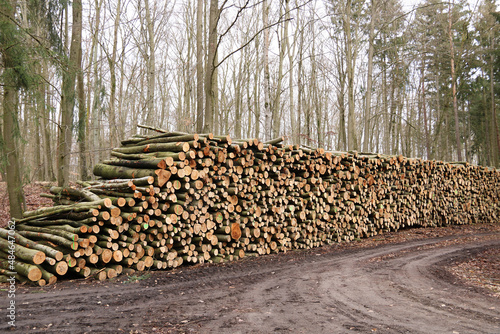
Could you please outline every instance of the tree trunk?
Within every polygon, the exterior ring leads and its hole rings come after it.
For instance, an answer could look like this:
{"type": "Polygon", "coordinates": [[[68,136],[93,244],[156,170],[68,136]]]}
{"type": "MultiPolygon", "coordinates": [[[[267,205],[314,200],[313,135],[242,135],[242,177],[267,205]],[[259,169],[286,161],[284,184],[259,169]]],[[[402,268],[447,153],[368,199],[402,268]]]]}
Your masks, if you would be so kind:
{"type": "Polygon", "coordinates": [[[215,68],[216,64],[215,63],[217,48],[217,26],[219,14],[218,0],[210,0],[209,19],[208,53],[206,66],[205,67],[205,115],[203,132],[207,133],[214,131],[215,99],[214,82],[215,68]]]}
{"type": "Polygon", "coordinates": [[[355,113],[354,86],[354,80],[355,60],[353,49],[353,40],[351,34],[351,12],[352,0],[348,0],[345,6],[344,21],[344,26],[346,38],[346,52],[347,74],[348,103],[348,126],[347,130],[348,140],[348,150],[358,150],[358,145],[356,132],[355,113]]]}
{"type": "Polygon", "coordinates": [[[88,120],[85,103],[85,99],[84,82],[82,66],[82,49],[80,46],[78,53],[78,63],[77,65],[79,69],[77,75],[78,106],[79,113],[78,122],[79,160],[80,178],[83,180],[88,180],[90,177],[88,173],[88,163],[87,140],[87,130],[88,120]]]}
{"type": "MultiPolygon", "coordinates": [[[[4,152],[7,159],[6,169],[7,185],[7,189],[9,197],[10,209],[10,215],[15,218],[22,218],[24,202],[21,173],[18,154],[17,143],[19,135],[16,132],[18,127],[17,110],[17,91],[15,81],[8,81],[12,76],[5,76],[3,92],[3,118],[4,152]]],[[[3,61],[4,69],[12,71],[11,56],[8,51],[3,54],[3,61]]]]}
{"type": "Polygon", "coordinates": [[[260,138],[260,96],[259,81],[261,68],[259,59],[259,40],[258,35],[255,39],[256,59],[255,65],[254,80],[254,88],[253,92],[254,98],[254,103],[255,123],[255,127],[254,138],[260,138]]]}
{"type": "Polygon", "coordinates": [[[450,66],[451,70],[452,90],[453,106],[455,126],[455,138],[457,150],[457,155],[458,161],[462,161],[462,149],[461,144],[458,111],[456,80],[455,65],[455,55],[452,31],[452,5],[454,5],[454,1],[449,3],[449,12],[448,14],[449,18],[448,27],[448,31],[450,47],[450,66]]]}
{"type": "Polygon", "coordinates": [[[92,64],[92,71],[88,70],[87,87],[88,94],[87,95],[87,101],[86,105],[87,109],[87,114],[90,115],[89,138],[89,151],[93,153],[89,154],[91,157],[91,164],[96,164],[99,160],[99,130],[101,126],[99,120],[99,111],[97,107],[97,102],[99,94],[99,66],[97,54],[98,42],[98,32],[100,28],[100,15],[103,0],[94,0],[95,12],[95,23],[93,27],[91,27],[92,35],[92,41],[88,60],[89,64],[92,64]],[[93,94],[89,94],[92,90],[93,94]]]}
{"type": "Polygon", "coordinates": [[[371,14],[370,21],[369,44],[368,58],[367,81],[366,101],[365,104],[364,137],[363,150],[368,153],[369,149],[369,140],[371,135],[370,130],[371,106],[372,90],[373,68],[374,46],[374,32],[376,9],[375,11],[376,2],[375,0],[371,0],[371,14]]]}
{"type": "Polygon", "coordinates": [[[339,77],[339,89],[338,93],[337,102],[339,110],[339,121],[338,150],[347,150],[347,137],[345,123],[346,125],[345,118],[345,77],[346,79],[345,73],[343,69],[343,59],[341,55],[339,61],[338,59],[337,69],[339,77]]]}
{"type": "Polygon", "coordinates": [[[197,101],[196,108],[196,132],[201,133],[203,129],[203,61],[204,57],[203,50],[203,0],[197,0],[196,19],[196,78],[197,82],[196,91],[196,97],[197,101]]]}
{"type": "Polygon", "coordinates": [[[300,31],[299,49],[298,52],[299,58],[298,62],[297,83],[297,93],[298,91],[297,104],[297,144],[301,144],[301,136],[303,105],[302,101],[303,99],[303,57],[304,33],[302,28],[300,31]]]}
{"type": "Polygon", "coordinates": [[[422,56],[421,81],[422,106],[423,118],[423,123],[425,137],[426,157],[428,160],[430,157],[430,143],[429,138],[428,121],[427,117],[426,100],[425,79],[425,65],[424,56],[422,56]]]}
{"type": "Polygon", "coordinates": [[[108,62],[110,70],[110,90],[109,113],[110,141],[110,146],[115,147],[118,143],[119,138],[115,105],[116,95],[116,60],[117,54],[118,32],[119,27],[120,23],[121,11],[121,0],[117,1],[114,25],[113,40],[113,45],[111,55],[111,57],[108,57],[108,62]]]}
{"type": "Polygon", "coordinates": [[[72,142],[73,118],[73,111],[75,100],[75,82],[77,71],[81,70],[78,65],[78,61],[79,51],[81,47],[82,29],[82,5],[81,0],[75,0],[72,7],[73,17],[72,34],[71,38],[70,51],[68,63],[63,73],[63,77],[61,101],[61,109],[62,119],[59,134],[59,155],[58,160],[59,164],[58,177],[58,185],[65,186],[69,184],[70,154],[72,142]]]}
{"type": "Polygon", "coordinates": [[[234,84],[234,90],[235,108],[234,131],[236,138],[241,138],[242,128],[241,110],[242,94],[241,82],[243,79],[242,65],[243,61],[240,61],[239,66],[238,73],[233,72],[234,74],[233,80],[234,84]]]}
{"type": "Polygon", "coordinates": [[[264,76],[264,108],[264,140],[270,140],[271,138],[272,111],[270,91],[270,80],[269,57],[269,46],[270,42],[269,37],[269,29],[267,29],[269,17],[269,6],[267,0],[263,0],[263,21],[264,33],[263,54],[264,76]]]}
{"type": "MultiPolygon", "coordinates": [[[[10,216],[16,218],[22,218],[24,200],[21,171],[19,163],[18,150],[18,140],[19,134],[18,115],[17,92],[18,86],[14,70],[15,64],[16,51],[15,47],[1,47],[3,65],[3,114],[3,151],[6,164],[7,192],[8,190],[10,209],[10,216]]],[[[0,22],[10,26],[12,24],[9,20],[14,20],[15,12],[15,3],[8,3],[0,20],[0,22]]],[[[9,34],[12,36],[3,36],[4,39],[13,43],[17,40],[14,35],[15,27],[7,27],[5,34],[9,34]]]]}
{"type": "Polygon", "coordinates": [[[149,0],[145,0],[145,6],[146,18],[149,54],[147,60],[146,65],[147,69],[147,99],[146,103],[147,109],[147,114],[146,121],[147,125],[154,125],[154,115],[155,111],[154,107],[155,103],[155,61],[155,44],[154,23],[152,19],[150,11],[149,0]]]}
{"type": "Polygon", "coordinates": [[[491,39],[490,62],[490,74],[491,114],[490,130],[491,138],[491,144],[492,158],[491,165],[498,168],[500,165],[500,136],[496,111],[495,87],[494,74],[494,67],[495,57],[494,53],[495,47],[495,39],[493,36],[491,39]]]}
{"type": "MultiPolygon", "coordinates": [[[[295,110],[294,99],[293,64],[293,58],[295,54],[295,42],[292,50],[290,45],[290,41],[288,35],[288,22],[290,19],[290,10],[289,6],[290,0],[285,1],[286,6],[285,11],[285,35],[284,37],[288,55],[289,67],[289,114],[291,125],[291,139],[292,143],[296,145],[299,144],[298,137],[298,133],[296,123],[296,117],[295,110]]],[[[300,18],[299,20],[300,9],[297,9],[296,17],[295,19],[297,22],[296,35],[300,29],[300,18]]],[[[297,41],[297,37],[295,34],[295,41],[297,41]]]]}
{"type": "Polygon", "coordinates": [[[50,98],[47,99],[48,92],[47,91],[47,85],[44,83],[48,81],[46,68],[47,69],[47,60],[42,60],[41,69],[41,75],[43,79],[39,87],[39,92],[42,106],[40,107],[43,112],[41,119],[43,131],[44,144],[45,168],[45,174],[46,180],[51,181],[56,180],[53,167],[53,162],[52,141],[50,127],[48,120],[50,119],[50,108],[46,108],[50,105],[50,98]]]}
{"type": "MultiPolygon", "coordinates": [[[[283,75],[283,65],[284,61],[286,44],[285,43],[285,37],[287,21],[285,21],[284,26],[282,32],[281,40],[279,44],[279,57],[278,70],[277,85],[272,105],[272,137],[268,139],[279,137],[281,119],[280,115],[281,105],[281,91],[283,75]]],[[[281,3],[280,5],[280,13],[279,17],[281,18],[283,16],[281,3]]]]}

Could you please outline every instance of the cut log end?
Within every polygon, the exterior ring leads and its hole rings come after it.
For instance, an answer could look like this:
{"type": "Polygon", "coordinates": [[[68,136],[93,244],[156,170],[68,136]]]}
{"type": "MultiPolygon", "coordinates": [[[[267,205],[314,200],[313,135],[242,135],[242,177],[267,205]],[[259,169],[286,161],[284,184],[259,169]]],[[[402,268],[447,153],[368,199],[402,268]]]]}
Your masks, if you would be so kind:
{"type": "Polygon", "coordinates": [[[242,234],[241,230],[240,225],[239,223],[232,223],[231,226],[231,238],[237,241],[238,240],[240,239],[242,234]]]}
{"type": "Polygon", "coordinates": [[[27,278],[31,281],[35,282],[40,280],[42,278],[42,274],[41,270],[37,267],[35,266],[31,266],[28,272],[27,278]]]}

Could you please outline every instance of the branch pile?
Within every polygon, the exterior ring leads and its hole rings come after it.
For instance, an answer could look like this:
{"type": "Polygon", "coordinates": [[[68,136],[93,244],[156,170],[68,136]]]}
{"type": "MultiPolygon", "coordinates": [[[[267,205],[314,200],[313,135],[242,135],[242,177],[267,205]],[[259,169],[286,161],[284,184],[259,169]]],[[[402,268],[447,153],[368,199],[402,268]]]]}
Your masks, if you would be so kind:
{"type": "MultiPolygon", "coordinates": [[[[223,262],[246,257],[314,247],[371,236],[408,227],[438,226],[482,222],[498,222],[500,213],[500,171],[461,163],[451,163],[354,152],[327,152],[321,149],[282,145],[282,138],[263,143],[256,139],[244,140],[206,134],[169,133],[156,129],[160,133],[148,136],[138,135],[123,141],[121,147],[111,150],[113,158],[96,165],[93,172],[101,180],[80,182],[81,189],[52,187],[48,196],[53,199],[55,206],[25,213],[24,218],[16,222],[15,239],[16,270],[20,281],[34,281],[41,285],[51,283],[64,276],[96,277],[101,280],[137,270],[174,268],[184,263],[223,262]]],[[[6,279],[8,268],[8,254],[0,250],[0,280],[6,279]]],[[[0,246],[7,246],[9,231],[0,228],[0,246]]]]}

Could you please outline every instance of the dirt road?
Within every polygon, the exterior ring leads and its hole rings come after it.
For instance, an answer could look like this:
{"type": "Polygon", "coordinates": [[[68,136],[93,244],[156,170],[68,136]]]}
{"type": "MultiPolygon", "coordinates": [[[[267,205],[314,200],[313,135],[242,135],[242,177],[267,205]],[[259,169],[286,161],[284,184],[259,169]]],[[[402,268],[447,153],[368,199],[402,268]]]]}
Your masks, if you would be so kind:
{"type": "MultiPolygon", "coordinates": [[[[500,299],[480,289],[465,285],[445,269],[451,264],[466,259],[483,250],[492,248],[500,250],[500,233],[498,229],[491,231],[455,231],[446,235],[418,237],[418,232],[414,232],[416,237],[394,243],[384,238],[359,244],[334,246],[255,258],[227,264],[184,268],[176,271],[151,273],[149,278],[136,281],[126,278],[100,283],[79,280],[59,283],[54,287],[34,288],[19,287],[16,297],[17,313],[17,328],[18,332],[92,333],[362,333],[500,333],[500,299]]],[[[0,333],[9,330],[5,318],[0,325],[0,333]]],[[[5,310],[7,299],[2,291],[1,308],[5,310]]]]}

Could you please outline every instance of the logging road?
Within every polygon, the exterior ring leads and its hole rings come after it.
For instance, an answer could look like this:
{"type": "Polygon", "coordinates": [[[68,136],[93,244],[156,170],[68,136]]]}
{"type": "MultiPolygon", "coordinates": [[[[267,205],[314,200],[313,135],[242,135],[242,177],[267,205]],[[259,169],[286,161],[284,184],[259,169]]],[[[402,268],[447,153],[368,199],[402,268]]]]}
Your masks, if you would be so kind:
{"type": "MultiPolygon", "coordinates": [[[[500,230],[497,223],[493,228],[486,229],[463,227],[403,231],[352,243],[243,260],[233,263],[180,268],[167,272],[152,272],[148,278],[135,281],[125,277],[116,280],[101,282],[88,280],[66,281],[45,288],[19,287],[16,297],[18,330],[22,332],[89,333],[369,333],[500,333],[500,298],[476,288],[464,284],[446,270],[450,265],[465,260],[486,249],[500,249],[500,230]]],[[[1,291],[0,306],[5,311],[7,299],[1,291]]],[[[7,321],[3,315],[0,332],[7,332],[7,321]]]]}

